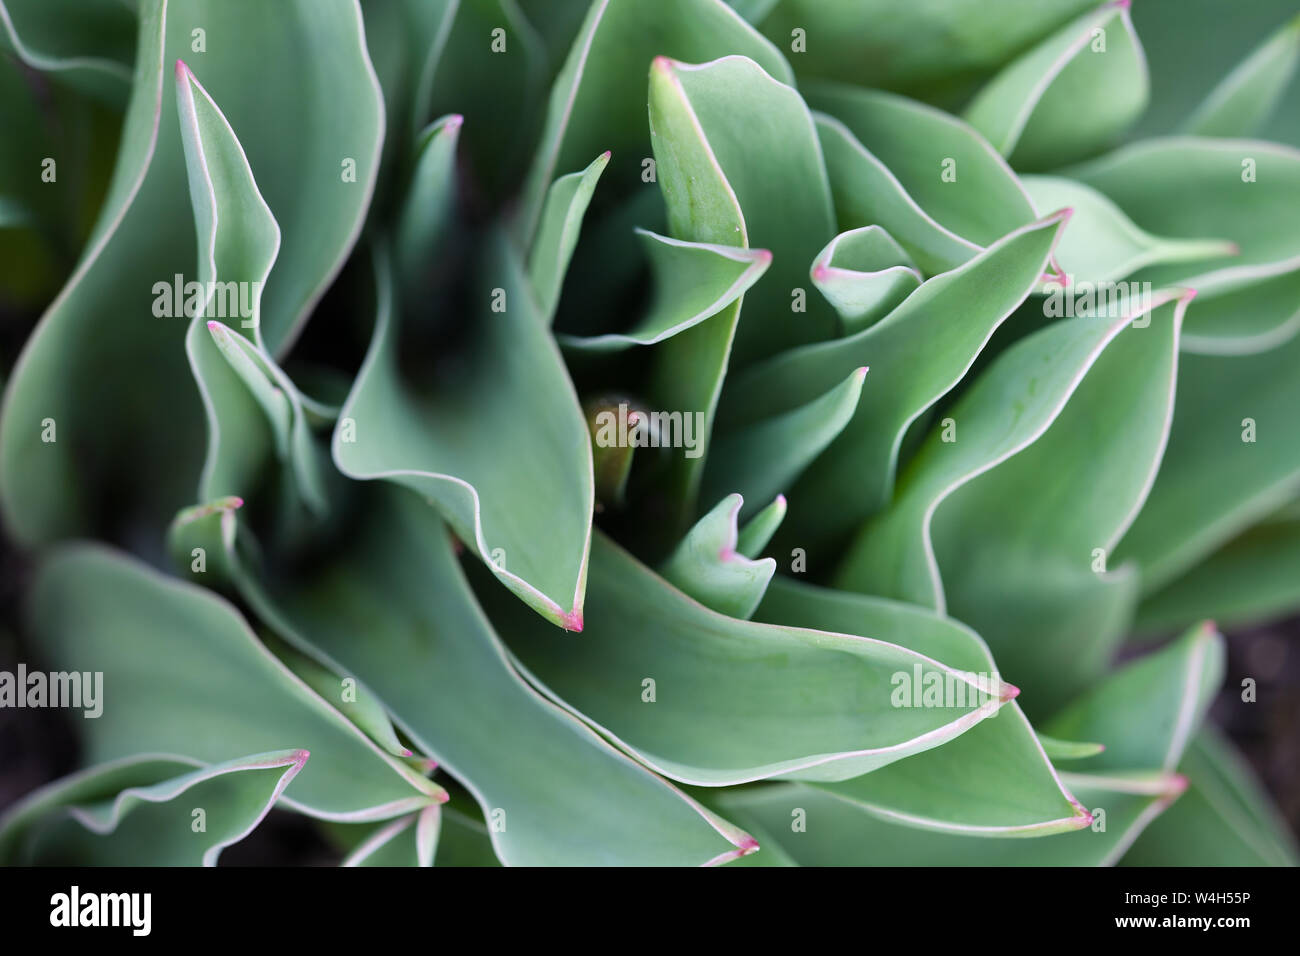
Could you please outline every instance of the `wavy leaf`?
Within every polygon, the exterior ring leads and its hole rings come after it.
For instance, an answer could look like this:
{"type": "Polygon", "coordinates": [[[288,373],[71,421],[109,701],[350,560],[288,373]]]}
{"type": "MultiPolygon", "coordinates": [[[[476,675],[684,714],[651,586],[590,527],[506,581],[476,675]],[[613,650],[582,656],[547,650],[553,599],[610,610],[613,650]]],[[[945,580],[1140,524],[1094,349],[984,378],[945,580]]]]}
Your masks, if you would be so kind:
{"type": "Polygon", "coordinates": [[[107,697],[102,715],[83,728],[88,760],[106,761],[141,752],[174,754],[206,762],[219,762],[286,744],[314,755],[283,799],[289,806],[326,819],[383,819],[445,798],[445,792],[382,751],[271,655],[228,602],[192,585],[166,578],[113,551],[83,544],[59,552],[42,567],[33,589],[33,631],[53,667],[102,673],[107,697]]]}
{"type": "Polygon", "coordinates": [[[770,558],[755,560],[745,557],[738,549],[738,520],[744,500],[740,494],[730,494],[700,519],[659,569],[663,579],[710,609],[731,617],[747,619],[752,615],[776,569],[776,562],[770,558]]]}

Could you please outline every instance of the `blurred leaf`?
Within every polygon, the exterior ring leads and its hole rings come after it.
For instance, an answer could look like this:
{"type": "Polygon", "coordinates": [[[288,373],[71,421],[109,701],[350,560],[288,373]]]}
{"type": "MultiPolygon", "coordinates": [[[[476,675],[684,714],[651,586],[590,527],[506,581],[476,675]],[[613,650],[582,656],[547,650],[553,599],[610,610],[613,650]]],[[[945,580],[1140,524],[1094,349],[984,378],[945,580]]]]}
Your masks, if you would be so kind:
{"type": "Polygon", "coordinates": [[[1184,130],[1190,135],[1230,137],[1254,135],[1277,106],[1300,61],[1300,16],[1291,20],[1252,52],[1219,82],[1184,125],[1184,130]]]}
{"type": "Polygon", "coordinates": [[[1047,169],[1089,155],[1108,145],[1138,117],[1146,105],[1149,84],[1145,57],[1128,12],[1131,0],[1114,0],[1062,28],[1008,65],[982,89],[963,114],[1017,169],[1047,169]]]}

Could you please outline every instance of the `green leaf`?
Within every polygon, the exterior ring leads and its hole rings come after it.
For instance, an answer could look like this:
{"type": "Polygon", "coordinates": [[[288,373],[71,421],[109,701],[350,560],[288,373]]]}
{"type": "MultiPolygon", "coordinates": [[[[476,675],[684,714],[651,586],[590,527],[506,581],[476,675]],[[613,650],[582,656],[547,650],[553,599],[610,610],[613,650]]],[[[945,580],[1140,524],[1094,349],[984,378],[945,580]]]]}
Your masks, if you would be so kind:
{"type": "Polygon", "coordinates": [[[909,601],[942,610],[945,598],[931,539],[931,525],[939,505],[960,487],[1032,445],[1049,428],[1109,344],[1134,320],[1131,314],[1123,314],[1115,318],[1081,318],[1053,324],[1024,339],[1000,355],[953,406],[948,415],[956,426],[955,441],[945,441],[942,430],[931,433],[913,461],[891,507],[864,526],[838,572],[838,587],[909,601]]]}
{"type": "Polygon", "coordinates": [[[1145,57],[1129,14],[1130,0],[1115,0],[1072,22],[1013,61],[982,89],[965,111],[965,119],[994,145],[1017,169],[1041,169],[1055,167],[1098,151],[1119,136],[1142,112],[1147,102],[1149,81],[1145,57]]]}
{"type": "Polygon", "coordinates": [[[772,502],[757,513],[740,529],[735,551],[749,558],[757,558],[763,551],[784,518],[787,510],[787,501],[784,495],[778,494],[772,502]]]}
{"type": "Polygon", "coordinates": [[[435,803],[414,814],[372,827],[370,832],[339,865],[345,867],[395,867],[399,866],[418,867],[433,867],[442,823],[442,807],[435,803]]]}
{"type": "Polygon", "coordinates": [[[1300,235],[1293,227],[1300,213],[1300,151],[1259,141],[1172,137],[1136,142],[1068,173],[1104,193],[1140,226],[1163,236],[1184,239],[1211,237],[1234,242],[1240,253],[1196,262],[1162,264],[1143,269],[1133,276],[1134,281],[1149,281],[1156,287],[1180,285],[1197,289],[1199,295],[1189,314],[1189,331],[1202,340],[1208,336],[1243,340],[1206,349],[1204,341],[1197,350],[1239,352],[1276,345],[1296,325],[1296,308],[1285,284],[1251,300],[1248,307],[1216,300],[1229,293],[1248,292],[1258,283],[1300,271],[1300,235]],[[1205,322],[1197,314],[1206,311],[1205,322]]]}
{"type": "Polygon", "coordinates": [[[1254,135],[1276,108],[1300,61],[1300,16],[1290,21],[1254,50],[1217,85],[1184,124],[1184,131],[1191,135],[1229,137],[1254,135]]]}
{"type": "MultiPolygon", "coordinates": [[[[417,497],[402,489],[378,486],[366,493],[367,519],[341,553],[324,557],[321,571],[304,580],[277,566],[259,578],[244,573],[240,593],[277,632],[339,673],[354,674],[377,694],[398,727],[442,768],[465,784],[492,824],[491,839],[502,862],[518,865],[605,864],[677,865],[719,862],[753,849],[753,839],[706,811],[657,776],[621,754],[560,709],[547,702],[522,680],[475,600],[455,560],[445,526],[417,497]]],[[[508,602],[532,621],[538,620],[515,601],[508,602]]],[[[550,638],[568,639],[542,624],[550,638]]]]}
{"type": "Polygon", "coordinates": [[[1196,620],[1209,618],[1226,627],[1251,625],[1282,617],[1300,605],[1300,518],[1271,518],[1247,530],[1173,580],[1146,597],[1138,609],[1136,629],[1145,633],[1184,627],[1196,620]]]}
{"type": "Polygon", "coordinates": [[[805,34],[807,53],[791,57],[800,77],[821,77],[869,87],[949,97],[964,89],[970,78],[988,74],[1062,24],[1094,4],[1095,0],[918,0],[901,5],[893,0],[782,0],[762,22],[763,33],[785,49],[791,48],[796,27],[805,34]]]}
{"type": "Polygon", "coordinates": [[[130,522],[142,534],[160,533],[176,508],[192,498],[191,477],[202,455],[202,413],[186,363],[178,361],[187,322],[155,314],[177,276],[194,278],[194,221],[185,203],[184,147],[173,122],[175,87],[164,82],[165,66],[191,50],[191,29],[206,30],[203,80],[238,134],[284,237],[275,274],[264,292],[261,327],[273,355],[287,348],[352,246],[368,204],[382,133],[382,107],[364,46],[356,0],[291,0],[269,7],[251,0],[212,4],[189,0],[142,0],[136,73],[113,180],[78,267],[29,340],[8,385],[0,426],[0,501],[16,539],[31,544],[130,522]],[[135,468],[153,474],[146,496],[136,489],[135,468]],[[41,441],[44,419],[57,423],[58,441],[41,441]],[[356,161],[356,181],[342,181],[344,159],[356,161]],[[146,369],[146,375],[122,376],[121,368],[146,369]]]}
{"type": "Polygon", "coordinates": [[[625,349],[637,345],[653,345],[693,328],[735,303],[763,274],[771,263],[772,255],[768,250],[739,248],[729,245],[685,241],[661,236],[647,230],[637,229],[648,254],[655,281],[654,300],[646,315],[628,332],[581,337],[562,334],[556,337],[565,348],[599,353],[625,349]]]}
{"type": "Polygon", "coordinates": [[[606,150],[583,171],[562,176],[550,186],[543,209],[540,226],[528,259],[529,279],[538,301],[541,313],[549,324],[553,321],[565,275],[576,244],[584,215],[601,174],[609,162],[610,153],[606,150]]]}
{"type": "Polygon", "coordinates": [[[120,3],[92,2],[88,0],[0,0],[0,49],[14,54],[31,69],[53,73],[80,91],[115,104],[121,102],[132,79],[135,27],[132,11],[120,3]]]}
{"type": "Polygon", "coordinates": [[[594,541],[586,627],[580,638],[560,640],[513,605],[494,609],[494,619],[531,680],[555,701],[655,770],[688,784],[723,786],[781,775],[826,780],[846,779],[946,742],[998,711],[1009,692],[998,683],[984,685],[944,663],[882,640],[744,621],[719,614],[691,600],[599,533],[594,541]],[[951,680],[971,687],[968,705],[936,708],[895,708],[891,702],[891,675],[916,669],[941,681],[951,680]]]}
{"type": "Polygon", "coordinates": [[[714,442],[710,467],[705,471],[704,496],[710,500],[731,488],[755,502],[765,501],[790,488],[804,471],[842,432],[855,415],[868,371],[865,366],[852,371],[844,381],[805,405],[724,434],[714,442]],[[773,449],[780,449],[780,455],[773,455],[773,449]]]}
{"type": "Polygon", "coordinates": [[[83,729],[87,760],[97,763],[139,753],[167,753],[213,764],[286,746],[313,754],[282,800],[290,807],[327,819],[382,819],[446,798],[443,790],[386,754],[282,665],[259,643],[237,612],[226,601],[196,587],[164,577],[130,559],[97,546],[80,545],[59,552],[40,569],[32,594],[32,632],[53,668],[103,673],[104,712],[83,729]]]}
{"type": "Polygon", "coordinates": [[[699,520],[659,569],[663,579],[710,609],[731,617],[746,619],[752,615],[776,569],[776,562],[770,558],[758,560],[749,559],[739,552],[737,522],[744,500],[740,494],[730,494],[699,520]]]}
{"type": "Polygon", "coordinates": [[[215,866],[220,852],[251,833],[310,758],[306,751],[294,750],[243,757],[194,770],[195,762],[177,758],[131,757],[92,767],[40,789],[9,810],[0,824],[0,856],[8,865],[145,866],[215,866]],[[197,812],[201,810],[203,827],[196,830],[197,812]]]}
{"type": "Polygon", "coordinates": [[[1296,866],[1300,857],[1294,837],[1259,785],[1247,761],[1223,738],[1207,726],[1194,738],[1178,769],[1188,778],[1189,787],[1179,800],[1140,836],[1124,859],[1126,866],[1296,866]]]}
{"type": "Polygon", "coordinates": [[[408,487],[427,498],[509,589],[549,620],[575,630],[581,630],[594,486],[590,443],[584,417],[554,342],[536,312],[522,268],[500,238],[494,241],[475,299],[482,325],[458,376],[441,378],[421,397],[400,378],[390,270],[383,255],[377,264],[378,313],[371,347],[343,410],[333,443],[334,461],[343,473],[358,480],[385,479],[408,487]],[[527,463],[526,473],[500,466],[502,446],[527,463]]]}
{"type": "Polygon", "coordinates": [[[1065,217],[1059,214],[1014,232],[960,267],[928,280],[887,317],[856,335],[787,352],[731,380],[719,413],[719,430],[730,431],[809,403],[842,383],[855,369],[870,366],[854,416],[790,494],[791,513],[779,539],[783,546],[801,546],[813,557],[890,500],[901,442],[909,425],[961,380],[995,330],[1016,309],[1038,282],[1065,217]]]}
{"type": "Polygon", "coordinates": [[[1146,266],[1172,262],[1194,261],[1235,254],[1235,243],[1210,239],[1170,239],[1154,236],[1137,227],[1119,208],[1102,194],[1081,183],[1055,176],[1024,176],[1021,180],[1036,208],[1044,213],[1065,208],[1073,210],[1068,227],[1063,232],[1055,254],[1060,266],[1072,281],[1080,280],[1096,284],[1121,279],[1146,266]]]}
{"type": "MultiPolygon", "coordinates": [[[[1086,826],[1090,819],[1062,784],[1019,707],[1014,702],[950,742],[850,780],[817,785],[865,811],[904,825],[982,836],[1037,836],[1086,826]]],[[[755,616],[760,620],[858,634],[892,642],[991,681],[1000,679],[987,646],[974,632],[955,621],[915,606],[797,583],[777,577],[755,616]]],[[[914,680],[898,680],[896,706],[925,706],[930,690],[914,680]]]]}
{"type": "Polygon", "coordinates": [[[667,203],[670,231],[678,238],[771,249],[772,263],[756,287],[732,347],[732,361],[740,367],[795,345],[827,339],[837,331],[835,316],[823,301],[799,293],[807,279],[805,269],[836,231],[830,189],[811,115],[799,95],[743,56],[729,56],[697,67],[658,57],[651,72],[650,119],[659,180],[667,203]],[[703,153],[727,188],[720,194],[712,179],[694,180],[683,172],[697,162],[696,153],[703,153]],[[735,207],[740,211],[740,223],[735,222],[735,207]]]}
{"type": "Polygon", "coordinates": [[[836,310],[843,323],[844,334],[851,335],[871,325],[887,314],[922,283],[923,279],[901,247],[881,227],[872,225],[844,232],[835,237],[814,260],[811,275],[814,284],[836,310]]]}
{"type": "MultiPolygon", "coordinates": [[[[1105,810],[1105,830],[1098,830],[1100,819],[1088,828],[1038,839],[1011,839],[973,836],[898,825],[880,818],[820,788],[795,783],[758,790],[726,792],[718,801],[720,807],[754,831],[777,838],[781,853],[802,866],[1084,866],[1112,865],[1146,824],[1176,795],[1176,786],[1158,796],[1131,793],[1110,788],[1111,782],[1089,780],[1089,787],[1071,785],[1082,802],[1095,810],[1105,810]]],[[[772,848],[765,842],[763,854],[772,848]]]]}
{"type": "Polygon", "coordinates": [[[1226,652],[1222,637],[1208,624],[1196,627],[1161,650],[1131,662],[1067,706],[1043,728],[1054,737],[1070,740],[1097,740],[1107,748],[1089,761],[1088,772],[1096,774],[1151,770],[1174,771],[1223,680],[1226,652]]]}
{"type": "MultiPolygon", "coordinates": [[[[889,168],[920,207],[954,233],[983,247],[1034,220],[1033,205],[1009,166],[979,133],[957,118],[921,103],[886,92],[817,83],[806,92],[810,105],[839,119],[861,144],[889,168]]],[[[881,222],[892,234],[897,235],[888,222],[881,222]]]]}
{"type": "Polygon", "coordinates": [[[1038,738],[1047,756],[1054,761],[1084,759],[1095,756],[1104,751],[1105,745],[1100,743],[1065,741],[1039,733],[1038,738]]]}
{"type": "Polygon", "coordinates": [[[453,215],[456,196],[450,185],[454,180],[456,152],[464,117],[452,113],[432,123],[421,133],[412,179],[397,222],[394,240],[394,256],[399,286],[406,301],[417,302],[426,292],[426,278],[434,269],[453,215]]]}
{"type": "Polygon", "coordinates": [[[650,155],[644,122],[645,73],[654,57],[662,56],[688,62],[702,62],[735,53],[748,56],[779,81],[789,83],[794,79],[781,53],[720,0],[665,0],[649,6],[639,0],[594,0],[550,93],[541,140],[525,183],[517,236],[525,246],[530,244],[540,218],[545,196],[558,170],[574,168],[604,150],[611,150],[614,158],[608,178],[616,194],[644,188],[642,160],[650,155]]]}
{"type": "Polygon", "coordinates": [[[1300,359],[1300,336],[1295,336],[1283,346],[1266,352],[1242,356],[1182,356],[1174,418],[1168,446],[1149,498],[1118,551],[1116,560],[1135,560],[1141,568],[1143,592],[1150,595],[1194,566],[1239,534],[1300,494],[1300,444],[1294,440],[1295,413],[1300,404],[1300,378],[1293,373],[1300,359]]]}
{"type": "MultiPolygon", "coordinates": [[[[935,515],[930,531],[935,571],[942,598],[937,607],[977,629],[989,643],[1004,671],[1036,692],[1028,705],[1035,714],[1089,685],[1104,673],[1127,628],[1136,601],[1134,569],[1113,564],[1111,555],[1144,504],[1160,465],[1173,415],[1180,325],[1187,298],[1168,303],[1168,295],[1135,308],[1155,310],[1112,340],[1069,395],[1056,417],[1032,444],[955,490],[935,515]]],[[[1032,367],[1028,375],[1002,396],[1010,416],[1048,389],[1032,367]]],[[[952,409],[958,446],[972,439],[982,407],[952,409]]],[[[931,461],[953,453],[955,445],[939,442],[931,461]]],[[[1110,323],[1103,319],[1074,318],[1070,322],[1110,323]]]]}
{"type": "Polygon", "coordinates": [[[889,231],[926,274],[933,275],[955,268],[980,251],[980,246],[957,235],[939,223],[917,204],[890,169],[866,149],[842,122],[817,112],[814,117],[826,165],[839,227],[843,230],[878,225],[889,231]]]}

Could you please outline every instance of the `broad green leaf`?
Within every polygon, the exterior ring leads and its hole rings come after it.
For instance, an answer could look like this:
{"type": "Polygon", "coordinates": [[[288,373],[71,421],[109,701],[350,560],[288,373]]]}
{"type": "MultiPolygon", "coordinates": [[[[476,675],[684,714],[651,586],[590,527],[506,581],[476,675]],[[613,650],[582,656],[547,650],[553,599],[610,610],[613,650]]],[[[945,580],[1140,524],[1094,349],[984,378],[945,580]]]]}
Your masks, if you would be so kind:
{"type": "Polygon", "coordinates": [[[1130,0],[1115,0],[1074,21],[1014,60],[981,90],[963,114],[966,120],[986,137],[1018,170],[1051,168],[1096,152],[1110,143],[1138,117],[1147,103],[1149,80],[1146,62],[1129,14],[1130,0]]]}
{"type": "Polygon", "coordinates": [[[903,5],[891,0],[782,0],[762,22],[763,33],[785,50],[796,41],[795,29],[802,31],[807,52],[790,57],[800,77],[817,77],[903,92],[950,95],[973,77],[984,76],[1093,4],[1096,0],[914,0],[903,5]]]}
{"type": "Polygon", "coordinates": [[[1226,653],[1223,638],[1208,624],[1196,627],[1166,647],[1130,663],[1075,700],[1043,727],[1052,736],[1069,740],[1094,740],[1105,745],[1106,750],[1089,760],[1088,774],[1151,770],[1174,771],[1223,680],[1226,653]]]}
{"type": "Polygon", "coordinates": [[[927,656],[882,640],[744,621],[719,614],[690,599],[600,534],[595,536],[585,630],[580,638],[560,640],[514,605],[493,609],[495,622],[532,681],[557,702],[655,770],[689,784],[723,786],[781,775],[824,780],[847,779],[947,742],[996,712],[1012,692],[996,682],[985,684],[927,656]],[[891,676],[899,672],[964,684],[970,691],[967,705],[935,708],[895,708],[891,702],[891,676]]]}
{"type": "Polygon", "coordinates": [[[1179,767],[1190,783],[1186,793],[1141,835],[1123,861],[1128,866],[1296,866],[1300,857],[1294,836],[1259,785],[1248,763],[1227,741],[1207,726],[1194,738],[1179,767]]]}
{"type": "Polygon", "coordinates": [[[132,524],[159,533],[176,509],[193,495],[187,486],[202,454],[202,413],[186,363],[178,361],[189,316],[159,317],[177,275],[195,282],[193,214],[184,201],[186,173],[172,85],[163,79],[179,55],[190,56],[193,28],[206,30],[203,82],[237,131],[266,201],[283,231],[283,244],[262,301],[262,330],[273,355],[287,347],[350,249],[367,205],[382,134],[381,102],[363,46],[356,0],[287,0],[269,7],[251,0],[142,0],[136,72],[112,184],[79,265],[27,344],[8,387],[0,423],[0,496],[11,531],[21,542],[38,543],[109,525],[132,524]],[[124,473],[127,466],[155,475],[146,497],[124,473]],[[44,419],[57,423],[58,441],[41,441],[44,419]],[[147,369],[144,376],[122,376],[121,368],[147,369]],[[101,500],[87,490],[111,489],[101,500]]]}
{"type": "Polygon", "coordinates": [[[772,262],[770,251],[668,238],[646,230],[637,229],[648,254],[655,281],[654,299],[646,315],[630,331],[582,337],[562,334],[556,337],[565,348],[595,352],[615,351],[638,345],[654,345],[696,326],[735,303],[763,274],[772,262]]]}
{"type": "Polygon", "coordinates": [[[887,314],[922,283],[923,279],[906,254],[886,231],[875,225],[851,230],[837,235],[815,259],[811,271],[812,282],[837,311],[842,321],[844,334],[851,335],[874,323],[887,314]]]}
{"type": "MultiPolygon", "coordinates": [[[[1073,785],[1080,801],[1098,815],[1091,827],[1037,839],[1011,839],[965,835],[911,827],[889,822],[821,788],[802,784],[788,784],[751,791],[727,792],[719,798],[718,805],[746,826],[778,840],[781,852],[800,866],[1091,866],[1112,865],[1142,829],[1177,795],[1175,779],[1158,796],[1115,789],[1113,781],[1088,781],[1089,786],[1073,785]]],[[[759,856],[771,849],[766,842],[759,856]]]]}
{"type": "MultiPolygon", "coordinates": [[[[865,366],[852,370],[844,381],[805,405],[726,433],[714,441],[710,467],[706,469],[703,490],[706,501],[730,490],[737,491],[756,504],[789,490],[804,471],[842,432],[855,415],[868,371],[865,366]]],[[[756,512],[752,509],[742,515],[747,518],[756,512]]]]}
{"type": "MultiPolygon", "coordinates": [[[[405,490],[377,485],[366,493],[367,519],[340,554],[323,556],[320,571],[305,581],[272,566],[261,578],[243,574],[240,593],[277,632],[339,673],[354,674],[378,695],[396,723],[415,745],[468,788],[492,825],[491,839],[501,860],[510,864],[698,864],[718,862],[752,850],[753,841],[608,744],[529,687],[519,676],[476,602],[456,563],[445,527],[418,497],[405,490]]],[[[512,600],[508,603],[533,620],[537,617],[512,600]]],[[[569,638],[543,625],[551,636],[565,642],[569,638]]]]}
{"type": "Polygon", "coordinates": [[[1212,619],[1224,627],[1256,624],[1285,615],[1300,606],[1300,519],[1268,519],[1241,534],[1173,580],[1146,597],[1138,609],[1135,628],[1144,633],[1184,627],[1198,619],[1212,619]]]}
{"type": "Polygon", "coordinates": [[[806,295],[807,267],[836,231],[830,190],[812,117],[798,93],[765,73],[757,63],[742,56],[729,56],[697,67],[658,57],[651,72],[651,133],[668,210],[669,227],[674,237],[769,249],[773,259],[747,305],[733,345],[732,361],[741,367],[792,346],[830,338],[838,329],[834,314],[819,298],[806,295]],[[729,197],[741,212],[740,225],[732,223],[732,211],[710,181],[696,182],[680,175],[684,162],[675,155],[685,149],[705,151],[726,183],[729,197]],[[702,193],[710,205],[697,205],[696,193],[702,193]],[[701,142],[682,145],[679,139],[695,137],[701,142]]]}
{"type": "Polygon", "coordinates": [[[1199,296],[1189,313],[1189,330],[1201,341],[1199,351],[1241,352],[1275,345],[1295,327],[1296,306],[1284,287],[1267,291],[1244,308],[1217,300],[1228,293],[1249,292],[1256,284],[1300,270],[1300,234],[1293,226],[1300,214],[1300,150],[1257,141],[1172,137],[1136,142],[1067,173],[1109,196],[1138,226],[1163,236],[1182,239],[1214,238],[1233,242],[1240,253],[1201,261],[1156,265],[1137,271],[1131,279],[1151,283],[1157,288],[1176,284],[1197,289],[1199,296]],[[1208,349],[1202,340],[1211,335],[1226,341],[1241,336],[1241,342],[1223,341],[1208,349]],[[1205,322],[1197,314],[1206,311],[1205,322]]]}
{"type": "MultiPolygon", "coordinates": [[[[1151,301],[1152,311],[1108,344],[1046,429],[1031,445],[955,490],[936,514],[930,532],[941,603],[937,607],[975,628],[988,641],[1004,672],[1040,695],[1027,704],[1036,715],[1101,677],[1126,631],[1136,601],[1134,569],[1113,565],[1111,555],[1145,502],[1161,462],[1173,416],[1180,327],[1186,298],[1170,302],[1151,301]]],[[[1016,384],[1022,392],[1003,393],[1014,416],[1017,401],[1028,405],[1035,391],[1035,369],[1016,384]]],[[[972,439],[974,408],[952,410],[958,445],[972,439]]],[[[1107,321],[1077,317],[1066,322],[1107,321]]]]}
{"type": "Polygon", "coordinates": [[[855,335],[790,351],[732,379],[719,412],[720,431],[731,432],[762,418],[772,417],[812,401],[843,382],[856,368],[870,367],[853,418],[790,493],[791,513],[778,538],[781,547],[803,547],[814,559],[838,537],[885,505],[892,491],[901,443],[909,424],[960,381],[997,328],[1029,294],[1038,282],[1065,217],[1059,214],[1013,232],[960,267],[928,280],[887,317],[855,335]]]}
{"type": "Polygon", "coordinates": [[[613,151],[613,166],[607,177],[617,195],[642,188],[643,160],[651,156],[644,123],[645,77],[655,56],[663,56],[687,62],[702,62],[733,54],[748,56],[776,80],[789,84],[794,79],[782,54],[720,0],[665,0],[649,5],[640,0],[594,0],[550,93],[540,144],[525,182],[517,236],[525,247],[530,245],[540,219],[545,196],[558,170],[576,168],[604,150],[613,151]]]}
{"type": "MultiPolygon", "coordinates": [[[[855,137],[896,175],[905,189],[928,214],[956,234],[983,247],[1034,220],[1033,205],[1009,166],[980,134],[959,119],[927,105],[891,93],[819,83],[807,91],[809,104],[841,121],[855,137]]],[[[880,223],[896,235],[888,222],[880,223]]]]}
{"type": "MultiPolygon", "coordinates": [[[[945,442],[943,430],[932,431],[911,464],[891,507],[863,526],[837,574],[838,587],[890,597],[944,610],[944,594],[931,538],[931,526],[938,507],[960,487],[1032,445],[1051,425],[1105,349],[1134,319],[1129,309],[1115,318],[1081,318],[1051,324],[1002,353],[967,390],[948,413],[956,429],[945,442]]],[[[1146,330],[1134,329],[1135,337],[1146,330]]]]}
{"type": "MultiPolygon", "coordinates": [[[[818,785],[868,812],[910,826],[984,836],[1037,836],[1086,826],[1089,820],[1072,796],[1066,791],[1019,707],[1014,702],[952,741],[850,780],[818,785]]],[[[863,635],[888,640],[988,680],[998,680],[997,669],[985,643],[964,625],[915,606],[797,583],[787,578],[776,578],[755,616],[760,620],[863,635]]],[[[925,706],[935,689],[896,675],[896,706],[925,706]]]]}
{"type": "Polygon", "coordinates": [[[1056,258],[1073,285],[1077,280],[1099,283],[1121,279],[1146,266],[1164,263],[1194,261],[1234,254],[1237,247],[1233,243],[1211,239],[1170,239],[1154,236],[1137,227],[1115,204],[1091,187],[1065,178],[1052,176],[1024,176],[1021,180],[1036,208],[1043,214],[1065,208],[1072,210],[1069,226],[1064,230],[1056,251],[1056,258]]]}
{"type": "Polygon", "coordinates": [[[596,185],[610,158],[608,150],[596,158],[585,170],[559,177],[550,187],[542,213],[539,229],[528,258],[528,275],[542,314],[548,325],[553,321],[568,265],[577,242],[583,219],[596,185]]]}
{"type": "Polygon", "coordinates": [[[1206,300],[1190,313],[1183,337],[1183,350],[1208,355],[1247,355],[1282,346],[1300,332],[1300,267],[1253,283],[1243,288],[1206,300]]]}
{"type": "Polygon", "coordinates": [[[710,609],[731,617],[748,619],[761,600],[764,592],[776,569],[776,562],[770,558],[756,560],[748,558],[738,551],[738,520],[744,500],[740,494],[730,494],[699,520],[659,569],[663,579],[710,609]]]}
{"type": "Polygon", "coordinates": [[[878,225],[894,237],[927,275],[934,275],[959,266],[981,250],[979,245],[959,236],[939,223],[920,207],[889,168],[866,149],[842,122],[821,112],[814,115],[826,166],[839,228],[843,230],[878,225]]]}
{"type": "Polygon", "coordinates": [[[195,762],[175,758],[131,757],[92,767],[40,789],[11,809],[0,823],[0,858],[10,865],[141,866],[215,866],[220,852],[252,832],[311,756],[304,750],[295,750],[244,757],[193,770],[195,762]],[[196,811],[201,811],[203,828],[196,828],[196,811]]]}
{"type": "Polygon", "coordinates": [[[778,494],[773,501],[752,517],[739,531],[736,547],[737,552],[751,559],[760,556],[785,516],[788,506],[786,496],[778,494]]]}
{"type": "Polygon", "coordinates": [[[334,460],[343,473],[358,480],[385,479],[408,487],[427,498],[509,589],[552,622],[580,631],[594,493],[592,461],[585,419],[554,343],[535,309],[522,268],[500,237],[493,240],[473,304],[480,317],[479,334],[454,374],[445,374],[419,392],[402,380],[398,364],[399,345],[388,262],[381,254],[377,266],[378,310],[371,348],[342,412],[333,443],[334,460]],[[501,465],[500,451],[505,446],[527,466],[525,472],[501,465]]]}
{"type": "Polygon", "coordinates": [[[192,585],[169,579],[98,545],[72,546],[46,561],[32,590],[32,631],[53,667],[103,673],[104,712],[83,728],[86,759],[97,763],[139,753],[171,754],[216,763],[287,746],[313,755],[283,799],[288,806],[325,819],[383,819],[445,798],[445,792],[387,754],[284,667],[260,644],[230,603],[192,585]]]}
{"type": "Polygon", "coordinates": [[[1184,125],[1184,130],[1191,135],[1229,137],[1254,135],[1277,106],[1300,61],[1300,16],[1290,21],[1256,49],[1219,82],[1184,125]]]}
{"type": "Polygon", "coordinates": [[[1300,404],[1300,378],[1294,374],[1300,359],[1300,336],[1293,336],[1286,344],[1266,352],[1242,356],[1183,355],[1181,363],[1174,419],[1168,447],[1150,497],[1118,551],[1115,561],[1135,559],[1141,568],[1143,592],[1149,594],[1175,579],[1239,534],[1300,494],[1300,444],[1295,439],[1295,423],[1300,404]]]}

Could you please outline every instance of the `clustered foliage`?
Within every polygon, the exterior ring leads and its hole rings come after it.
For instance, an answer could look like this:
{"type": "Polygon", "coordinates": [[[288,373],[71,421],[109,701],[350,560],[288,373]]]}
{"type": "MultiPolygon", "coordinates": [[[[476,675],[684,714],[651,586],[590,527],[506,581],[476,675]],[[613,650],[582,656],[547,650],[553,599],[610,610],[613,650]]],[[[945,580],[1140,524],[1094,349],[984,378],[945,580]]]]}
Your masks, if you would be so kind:
{"type": "MultiPolygon", "coordinates": [[[[1300,151],[1250,135],[1293,139],[1300,25],[1272,5],[1166,4],[1136,28],[1127,0],[392,0],[0,0],[0,294],[10,326],[0,430],[0,506],[9,538],[32,559],[25,591],[28,671],[102,678],[101,714],[74,715],[85,769],[30,794],[0,820],[0,862],[211,864],[275,808],[315,818],[352,864],[1289,864],[1295,855],[1284,825],[1232,746],[1203,719],[1225,679],[1224,627],[1277,617],[1300,603],[1300,151]]],[[[1248,707],[1256,674],[1225,675],[1248,707]]]]}

